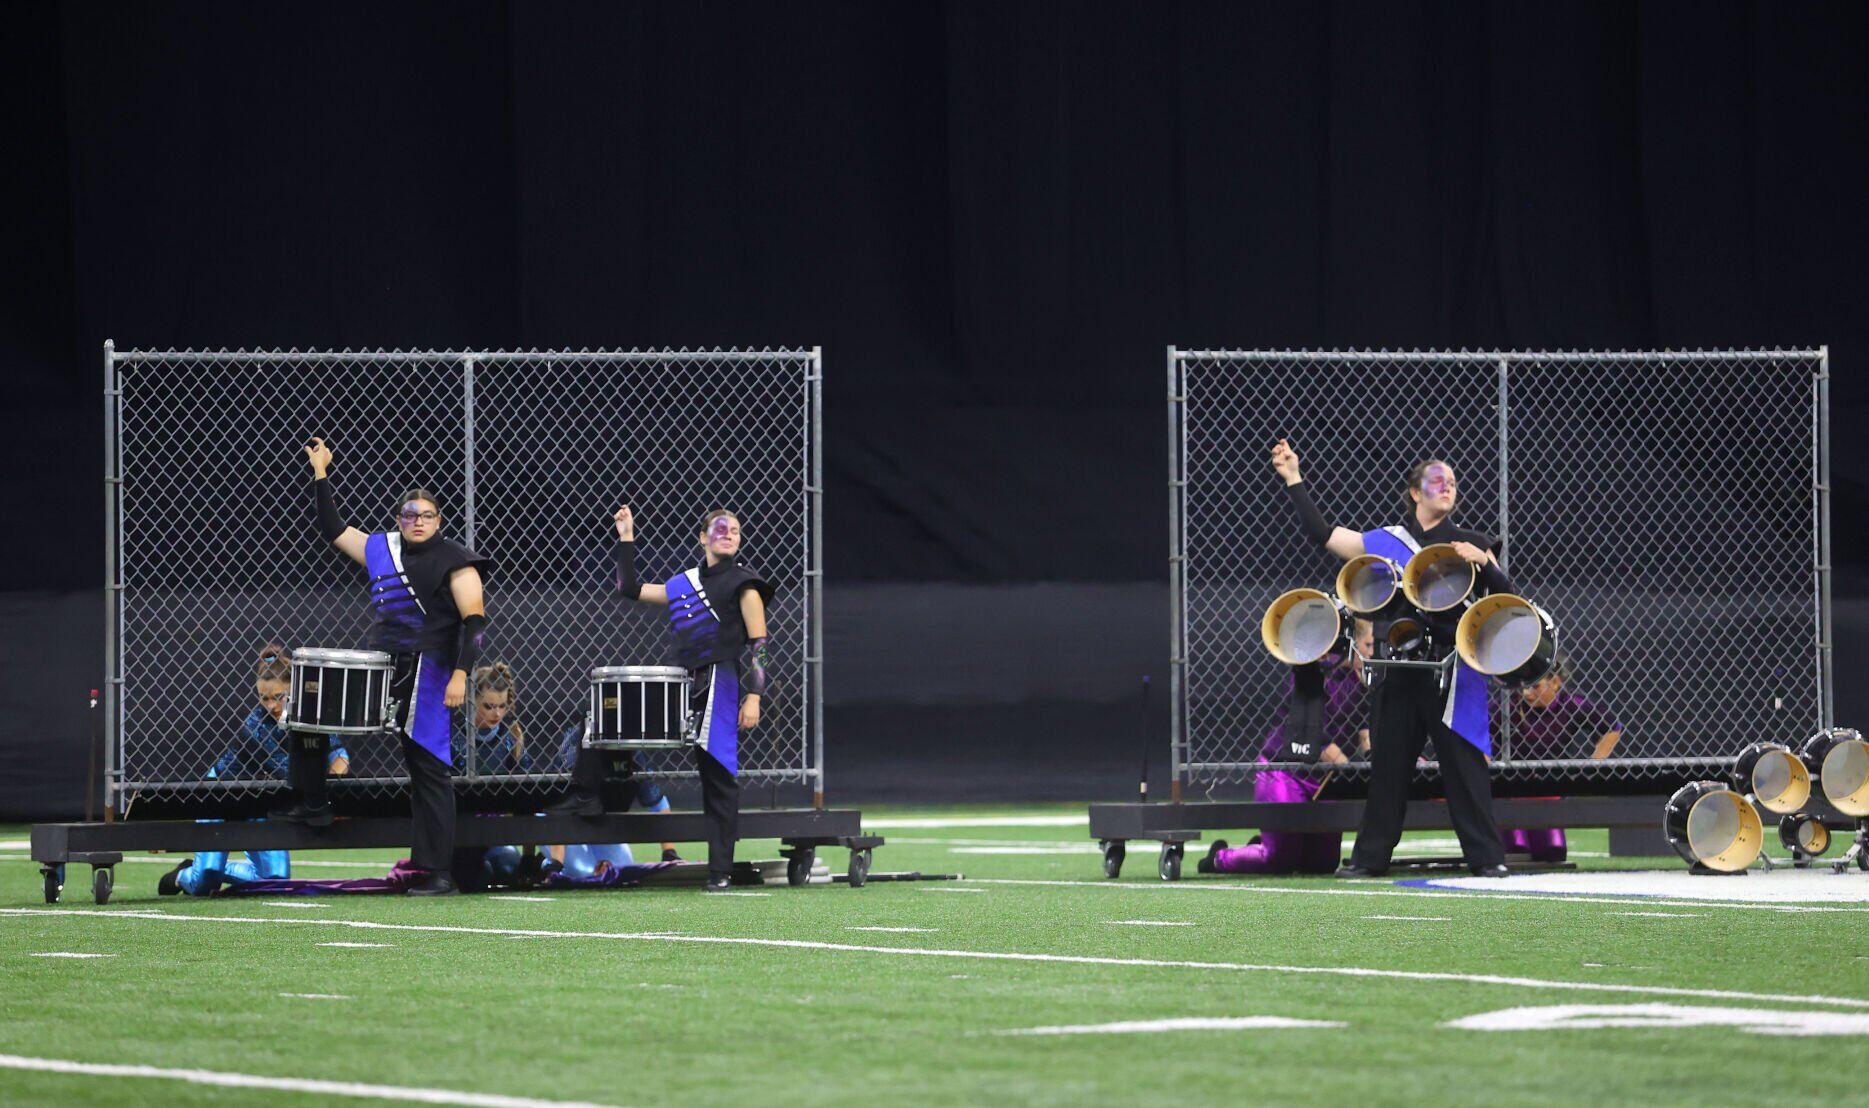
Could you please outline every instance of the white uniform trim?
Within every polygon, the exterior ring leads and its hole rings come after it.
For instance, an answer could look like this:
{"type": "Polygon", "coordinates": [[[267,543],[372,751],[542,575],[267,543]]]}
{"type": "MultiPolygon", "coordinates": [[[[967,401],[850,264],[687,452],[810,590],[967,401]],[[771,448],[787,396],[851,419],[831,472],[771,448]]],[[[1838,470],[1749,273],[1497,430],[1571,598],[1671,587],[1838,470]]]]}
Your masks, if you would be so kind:
{"type": "Polygon", "coordinates": [[[399,532],[386,532],[386,544],[390,558],[403,585],[421,613],[426,616],[426,609],[420,598],[416,595],[403,563],[401,537],[399,532]]]}
{"type": "Polygon", "coordinates": [[[684,575],[688,580],[707,611],[711,615],[720,623],[720,618],[713,608],[701,581],[700,569],[696,567],[685,571],[684,575]]]}
{"type": "Polygon", "coordinates": [[[1398,525],[1392,525],[1380,528],[1394,537],[1405,545],[1414,553],[1419,553],[1422,548],[1406,527],[1398,525]]]}

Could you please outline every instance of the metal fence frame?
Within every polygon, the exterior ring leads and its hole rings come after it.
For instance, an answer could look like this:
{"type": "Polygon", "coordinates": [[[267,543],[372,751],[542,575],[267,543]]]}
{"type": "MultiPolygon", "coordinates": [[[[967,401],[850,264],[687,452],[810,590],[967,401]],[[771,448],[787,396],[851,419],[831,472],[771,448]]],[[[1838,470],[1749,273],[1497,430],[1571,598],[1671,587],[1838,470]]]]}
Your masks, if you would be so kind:
{"type": "MultiPolygon", "coordinates": [[[[797,489],[802,499],[802,611],[799,615],[801,765],[742,769],[742,779],[809,784],[815,806],[823,807],[825,794],[823,660],[823,348],[661,349],[614,351],[259,351],[117,350],[112,340],[103,345],[104,459],[104,663],[105,794],[107,811],[124,814],[139,791],[212,792],[218,782],[126,780],[125,764],[126,673],[125,480],[124,427],[124,367],[179,359],[226,364],[333,362],[454,363],[460,366],[462,406],[462,540],[472,547],[476,539],[476,372],[489,363],[721,363],[779,361],[801,364],[802,459],[797,489]]],[[[488,781],[534,782],[565,777],[559,773],[475,774],[473,742],[467,742],[467,778],[488,781]]],[[[401,785],[407,781],[399,772],[394,776],[349,778],[356,785],[401,785]]],[[[659,763],[650,771],[656,777],[692,777],[659,763]]]]}
{"type": "MultiPolygon", "coordinates": [[[[1514,367],[1527,364],[1641,362],[1660,366],[1713,359],[1795,360],[1812,363],[1810,386],[1810,585],[1815,631],[1811,656],[1817,687],[1813,728],[1834,726],[1834,695],[1828,346],[1813,349],[1560,352],[1530,351],[1452,351],[1183,349],[1171,346],[1166,349],[1168,445],[1172,799],[1180,801],[1184,789],[1204,780],[1208,787],[1248,778],[1260,768],[1254,756],[1266,728],[1242,737],[1242,758],[1230,762],[1198,763],[1193,760],[1189,728],[1189,667],[1197,660],[1190,650],[1188,515],[1189,488],[1201,475],[1189,473],[1189,410],[1188,363],[1198,361],[1262,362],[1286,361],[1327,367],[1373,362],[1453,363],[1495,367],[1497,416],[1497,530],[1501,540],[1510,538],[1511,383],[1514,367]]],[[[1501,773],[1536,774],[1541,769],[1600,769],[1609,764],[1580,759],[1512,760],[1508,725],[1494,770],[1501,773]]],[[[1616,766],[1641,771],[1693,769],[1714,772],[1730,763],[1730,756],[1612,759],[1616,766]]],[[[1264,763],[1265,768],[1308,769],[1300,763],[1264,763]]],[[[1318,584],[1312,581],[1293,581],[1284,587],[1318,584]]]]}

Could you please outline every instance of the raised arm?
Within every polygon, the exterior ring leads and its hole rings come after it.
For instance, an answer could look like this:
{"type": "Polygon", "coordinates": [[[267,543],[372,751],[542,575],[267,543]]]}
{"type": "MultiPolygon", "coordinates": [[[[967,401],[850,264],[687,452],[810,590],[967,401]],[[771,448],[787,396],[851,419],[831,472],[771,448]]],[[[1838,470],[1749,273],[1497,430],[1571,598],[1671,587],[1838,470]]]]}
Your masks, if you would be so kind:
{"type": "Polygon", "coordinates": [[[643,584],[639,582],[635,561],[635,543],[633,513],[627,505],[619,508],[613,517],[617,538],[613,553],[617,566],[615,578],[617,591],[627,599],[662,605],[668,604],[666,588],[663,584],[643,584]]]}
{"type": "Polygon", "coordinates": [[[1361,533],[1328,524],[1314,502],[1299,472],[1299,459],[1287,441],[1282,439],[1272,447],[1271,460],[1272,466],[1285,483],[1287,490],[1299,515],[1301,529],[1308,539],[1345,561],[1365,553],[1361,533]]]}
{"type": "Polygon", "coordinates": [[[352,559],[361,564],[365,562],[365,546],[367,538],[364,532],[345,524],[338,512],[328,473],[333,454],[322,439],[314,437],[305,448],[314,476],[314,487],[319,524],[323,537],[352,559]]]}

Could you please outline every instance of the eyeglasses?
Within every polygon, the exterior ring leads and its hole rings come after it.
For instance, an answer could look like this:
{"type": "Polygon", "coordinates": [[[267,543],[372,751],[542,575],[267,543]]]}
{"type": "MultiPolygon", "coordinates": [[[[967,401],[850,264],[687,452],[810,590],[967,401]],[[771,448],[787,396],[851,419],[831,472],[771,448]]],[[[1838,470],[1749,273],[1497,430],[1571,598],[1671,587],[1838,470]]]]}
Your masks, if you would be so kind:
{"type": "Polygon", "coordinates": [[[433,522],[439,519],[439,512],[429,510],[427,511],[411,512],[407,511],[401,512],[398,516],[399,521],[405,524],[413,524],[419,522],[433,522]]]}

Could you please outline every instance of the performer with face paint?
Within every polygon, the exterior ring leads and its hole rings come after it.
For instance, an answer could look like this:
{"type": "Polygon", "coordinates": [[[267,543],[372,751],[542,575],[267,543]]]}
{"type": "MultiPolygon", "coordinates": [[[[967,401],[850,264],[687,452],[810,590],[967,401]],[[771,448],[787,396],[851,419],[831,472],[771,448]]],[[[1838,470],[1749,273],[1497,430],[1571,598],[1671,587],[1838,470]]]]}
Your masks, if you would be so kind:
{"type": "MultiPolygon", "coordinates": [[[[465,703],[467,678],[481,655],[487,623],[482,593],[481,567],[491,563],[466,547],[440,536],[441,517],[437,497],[422,489],[411,490],[400,500],[395,531],[367,534],[342,522],[327,473],[333,455],[322,439],[313,438],[305,450],[313,470],[318,519],[324,538],[367,569],[373,620],[366,645],[393,655],[395,668],[390,691],[395,706],[389,729],[399,734],[410,781],[413,828],[411,862],[428,876],[407,890],[413,895],[442,895],[458,891],[450,872],[454,844],[456,808],[450,770],[452,710],[465,703]]],[[[333,818],[321,796],[309,796],[279,817],[323,825],[333,818]]]]}
{"type": "MultiPolygon", "coordinates": [[[[690,707],[703,741],[695,756],[702,786],[703,809],[709,825],[707,891],[724,891],[729,885],[738,822],[738,743],[740,733],[758,725],[765,691],[766,609],[773,589],[758,573],[738,562],[742,524],[734,513],[718,508],[703,517],[698,537],[704,552],[703,563],[660,584],[640,584],[635,563],[635,530],[632,510],[624,505],[613,516],[616,535],[616,588],[626,599],[667,606],[676,663],[691,672],[690,707]]],[[[546,810],[592,816],[603,814],[600,786],[607,761],[602,752],[583,748],[578,755],[570,794],[546,810]]]]}
{"type": "MultiPolygon", "coordinates": [[[[1478,876],[1504,876],[1503,851],[1491,808],[1491,739],[1485,678],[1456,658],[1449,687],[1443,695],[1433,674],[1416,670],[1388,670],[1376,691],[1370,793],[1349,865],[1339,872],[1344,876],[1375,876],[1386,872],[1403,827],[1409,782],[1416,760],[1431,737],[1434,741],[1454,828],[1470,870],[1478,876]]],[[[1482,534],[1457,528],[1451,521],[1458,489],[1453,466],[1435,458],[1423,461],[1410,470],[1403,491],[1404,516],[1401,524],[1359,532],[1326,524],[1299,472],[1299,459],[1287,441],[1281,439],[1271,450],[1272,466],[1285,483],[1307,538],[1345,560],[1370,552],[1403,564],[1424,546],[1449,542],[1476,571],[1475,594],[1516,591],[1497,562],[1499,544],[1482,534]]],[[[1427,616],[1438,656],[1450,652],[1462,606],[1427,616]]]]}

